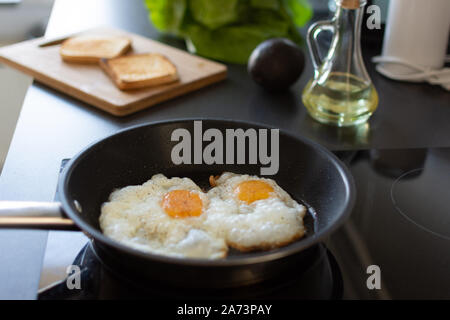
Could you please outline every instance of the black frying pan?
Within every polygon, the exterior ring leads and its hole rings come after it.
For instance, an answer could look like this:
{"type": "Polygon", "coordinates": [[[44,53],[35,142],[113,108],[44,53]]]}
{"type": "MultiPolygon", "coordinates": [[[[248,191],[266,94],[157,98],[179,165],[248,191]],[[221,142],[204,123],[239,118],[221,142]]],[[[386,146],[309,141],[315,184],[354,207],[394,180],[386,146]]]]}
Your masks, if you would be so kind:
{"type": "MultiPolygon", "coordinates": [[[[81,229],[92,239],[95,251],[105,265],[112,270],[128,277],[158,281],[173,285],[195,287],[230,287],[259,282],[295,268],[300,272],[302,267],[307,265],[317,244],[332,233],[348,216],[354,204],[355,192],[353,180],[347,168],[331,153],[319,145],[303,138],[293,136],[280,131],[279,142],[279,172],[272,178],[295,199],[311,208],[305,219],[307,236],[284,247],[264,252],[242,253],[232,251],[226,259],[217,260],[177,258],[155,255],[141,252],[109,239],[100,232],[98,220],[101,206],[113,189],[145,182],[154,174],[161,173],[170,176],[190,177],[202,187],[207,187],[210,174],[217,175],[225,171],[245,174],[260,175],[260,164],[224,164],[202,165],[186,164],[174,165],[171,160],[171,150],[176,143],[170,140],[173,129],[184,128],[193,133],[194,121],[190,119],[146,124],[121,131],[90,146],[73,158],[66,166],[60,178],[58,191],[62,203],[34,203],[0,202],[0,227],[22,228],[81,229]]],[[[224,133],[226,129],[263,129],[268,127],[250,123],[227,120],[209,120],[203,119],[203,131],[214,127],[224,133]]]]}

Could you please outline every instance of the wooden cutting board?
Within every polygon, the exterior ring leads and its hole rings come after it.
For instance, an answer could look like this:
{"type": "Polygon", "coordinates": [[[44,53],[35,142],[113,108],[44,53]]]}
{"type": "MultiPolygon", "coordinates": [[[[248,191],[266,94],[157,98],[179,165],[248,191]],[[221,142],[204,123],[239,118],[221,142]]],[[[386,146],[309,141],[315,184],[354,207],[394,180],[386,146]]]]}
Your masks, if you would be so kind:
{"type": "Polygon", "coordinates": [[[99,28],[83,32],[83,34],[108,35],[125,35],[132,39],[132,49],[130,53],[137,53],[158,52],[168,57],[177,67],[179,74],[180,80],[174,83],[155,87],[124,91],[119,90],[102,70],[96,65],[88,65],[68,63],[62,61],[59,54],[60,45],[42,47],[38,45],[49,39],[39,38],[0,48],[0,61],[33,77],[38,81],[103,110],[117,116],[124,116],[146,108],[161,102],[201,88],[226,78],[227,69],[225,65],[190,54],[186,52],[138,35],[119,30],[107,28],[99,28]]]}

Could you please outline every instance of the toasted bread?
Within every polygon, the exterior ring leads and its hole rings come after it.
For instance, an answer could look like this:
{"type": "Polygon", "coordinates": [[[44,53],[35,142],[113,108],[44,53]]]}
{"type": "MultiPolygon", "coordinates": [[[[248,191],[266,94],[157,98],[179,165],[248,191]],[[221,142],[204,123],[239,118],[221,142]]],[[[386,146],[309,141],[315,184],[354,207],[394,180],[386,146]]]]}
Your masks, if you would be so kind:
{"type": "Polygon", "coordinates": [[[60,50],[60,54],[63,60],[67,62],[86,63],[98,63],[103,58],[114,58],[120,56],[130,49],[131,45],[131,41],[129,38],[118,36],[77,36],[68,39],[62,43],[60,50]]]}
{"type": "Polygon", "coordinates": [[[145,54],[135,54],[109,59],[103,59],[100,61],[100,65],[104,71],[108,74],[118,88],[122,90],[133,89],[160,85],[170,83],[178,80],[178,75],[176,66],[167,58],[161,54],[153,53],[147,53],[145,54]]]}

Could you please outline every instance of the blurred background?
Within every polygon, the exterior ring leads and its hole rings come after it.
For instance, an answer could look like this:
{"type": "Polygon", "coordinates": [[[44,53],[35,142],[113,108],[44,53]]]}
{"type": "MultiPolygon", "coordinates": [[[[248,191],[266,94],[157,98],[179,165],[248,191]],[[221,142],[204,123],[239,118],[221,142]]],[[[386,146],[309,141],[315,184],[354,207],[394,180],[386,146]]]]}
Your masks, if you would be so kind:
{"type": "MultiPolygon", "coordinates": [[[[0,46],[6,45],[37,37],[44,36],[46,26],[52,10],[54,0],[0,0],[0,46]]],[[[27,88],[32,82],[31,78],[19,72],[0,64],[0,174],[5,159],[27,88]]]]}
{"type": "MultiPolygon", "coordinates": [[[[439,231],[447,220],[438,217],[448,217],[448,206],[435,200],[441,193],[425,194],[433,186],[446,192],[448,178],[441,172],[448,172],[449,152],[437,149],[430,151],[414,148],[431,147],[447,147],[449,139],[445,123],[448,118],[448,93],[428,85],[393,82],[377,75],[376,79],[385,99],[384,105],[371,127],[365,125],[349,131],[337,131],[301,117],[304,111],[293,114],[289,108],[274,110],[272,106],[286,102],[294,108],[297,104],[291,101],[301,92],[277,99],[261,91],[246,95],[235,95],[248,99],[249,112],[263,115],[254,121],[272,116],[279,122],[291,116],[298,122],[291,121],[292,126],[303,125],[302,133],[319,141],[354,149],[360,145],[372,148],[387,148],[387,151],[372,150],[355,153],[342,152],[341,156],[349,155],[348,161],[355,159],[356,164],[352,171],[359,179],[358,191],[362,193],[358,211],[346,233],[351,235],[342,237],[342,256],[343,266],[358,278],[357,283],[364,284],[361,292],[354,288],[355,296],[366,294],[365,273],[361,274],[359,262],[363,265],[369,265],[366,252],[370,249],[374,257],[390,266],[391,274],[387,276],[395,292],[407,297],[422,296],[439,297],[439,293],[448,293],[447,287],[433,291],[437,286],[427,285],[426,280],[433,278],[438,285],[441,278],[433,274],[448,268],[447,260],[441,257],[438,250],[429,250],[428,246],[445,251],[448,244],[437,239],[429,239],[432,235],[424,233],[397,214],[392,204],[390,189],[394,179],[412,170],[422,167],[427,159],[427,170],[418,184],[413,176],[396,186],[406,186],[397,192],[407,204],[411,216],[420,222],[422,218],[434,216],[439,231]],[[411,247],[411,239],[415,239],[417,255],[414,262],[423,266],[425,276],[415,279],[415,267],[404,273],[402,259],[411,259],[411,253],[402,249],[402,239],[411,247]],[[409,200],[414,198],[425,206],[426,195],[436,205],[431,213],[409,200]],[[391,232],[391,237],[370,230],[383,230],[386,222],[391,232]],[[418,280],[420,290],[414,292],[410,286],[409,279],[418,280]],[[350,243],[356,243],[356,249],[348,250],[350,243]],[[398,151],[394,148],[404,148],[405,143],[408,149],[398,151]],[[360,244],[368,241],[368,249],[360,244]],[[394,243],[393,250],[384,249],[394,243]],[[411,188],[407,181],[415,182],[411,188]],[[422,259],[421,252],[429,259],[422,259]]],[[[51,37],[64,35],[84,29],[91,23],[113,23],[116,27],[142,33],[149,27],[149,20],[143,17],[144,3],[157,0],[134,0],[138,5],[130,6],[131,0],[117,0],[115,10],[109,10],[112,0],[0,0],[0,47],[44,35],[48,23],[51,37]],[[141,19],[137,19],[130,25],[124,23],[122,7],[133,7],[126,13],[131,21],[135,12],[139,12],[141,19]]],[[[40,109],[39,99],[33,99],[32,90],[27,94],[32,78],[0,64],[0,175],[24,100],[30,106],[40,109]]],[[[47,242],[40,285],[43,288],[65,277],[65,266],[71,263],[87,241],[82,233],[51,232],[47,242]],[[71,243],[70,249],[60,243],[71,243]]],[[[368,0],[368,4],[378,5],[381,10],[381,30],[368,32],[368,27],[362,30],[363,49],[370,49],[368,57],[381,53],[388,4],[393,4],[394,0],[368,0]]],[[[87,108],[78,108],[69,101],[66,105],[69,116],[80,113],[79,119],[88,119],[97,125],[103,125],[105,130],[98,130],[99,134],[131,124],[138,123],[140,115],[122,122],[106,115],[94,119],[98,113],[87,108]]],[[[315,12],[308,23],[329,18],[335,8],[335,0],[308,0],[315,12]]],[[[40,121],[50,114],[32,113],[26,125],[33,124],[33,132],[55,128],[60,120],[46,122],[40,121]],[[40,123],[48,123],[46,128],[40,123]]],[[[23,192],[33,198],[44,198],[54,194],[54,185],[50,182],[38,196],[32,187],[23,192]]],[[[5,167],[3,178],[13,176],[8,181],[20,181],[13,173],[22,172],[25,165],[5,167]]],[[[173,46],[183,47],[185,41],[160,34],[161,39],[173,46]]],[[[237,80],[237,75],[247,75],[245,66],[229,66],[237,80]]],[[[323,33],[320,45],[326,50],[331,38],[330,34],[323,33]]],[[[12,159],[21,165],[32,152],[24,147],[28,153],[12,159]]],[[[50,165],[48,171],[38,176],[49,175],[50,180],[58,174],[50,165]]],[[[421,47],[417,33],[410,33],[413,37],[416,51],[421,47]]],[[[85,137],[98,131],[93,127],[90,132],[81,134],[80,144],[84,144],[85,137]]],[[[71,155],[72,148],[64,148],[59,154],[71,155]]],[[[56,104],[67,98],[55,94],[56,104]]],[[[167,116],[161,108],[154,118],[167,116]]],[[[23,181],[37,179],[32,175],[27,175],[23,181]]],[[[428,25],[417,18],[417,26],[428,25]]],[[[36,171],[35,161],[31,163],[32,170],[36,171]]],[[[307,30],[305,26],[300,32],[304,36],[307,30]]],[[[27,139],[30,135],[26,132],[21,139],[27,139]]],[[[49,130],[49,137],[58,130],[49,130]]],[[[62,158],[51,159],[59,164],[62,158]]],[[[297,90],[304,82],[298,82],[297,90]]],[[[40,144],[35,150],[42,151],[40,144]]],[[[376,71],[371,64],[372,74],[376,71]]],[[[49,91],[47,98],[54,93],[49,91]]]]}
{"type": "MultiPolygon", "coordinates": [[[[23,41],[29,39],[43,36],[54,5],[55,0],[0,0],[0,47],[23,41]]],[[[33,80],[29,77],[10,68],[0,64],[0,175],[20,111],[27,89],[33,80]]],[[[314,15],[310,21],[314,21],[330,16],[335,8],[334,0],[311,0],[310,3],[313,7],[314,11],[314,15]]],[[[384,19],[387,6],[389,0],[371,0],[370,3],[379,5],[383,11],[382,16],[384,19]]],[[[86,1],[93,1],[91,0],[65,0],[56,2],[58,7],[65,6],[74,7],[73,2],[86,1]]],[[[306,32],[307,28],[302,28],[302,35],[306,32]]],[[[90,3],[94,8],[96,4],[90,3]]],[[[89,12],[85,12],[82,14],[89,14],[89,12]]],[[[78,27],[74,24],[74,28],[78,27]]]]}

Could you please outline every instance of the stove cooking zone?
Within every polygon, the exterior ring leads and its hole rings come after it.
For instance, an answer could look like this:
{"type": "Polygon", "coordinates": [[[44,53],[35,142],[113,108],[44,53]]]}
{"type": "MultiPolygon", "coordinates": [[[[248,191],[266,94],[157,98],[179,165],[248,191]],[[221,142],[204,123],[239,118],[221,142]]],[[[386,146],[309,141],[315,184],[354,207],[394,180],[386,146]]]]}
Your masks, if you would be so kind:
{"type": "Polygon", "coordinates": [[[177,165],[184,164],[235,164],[235,157],[237,164],[259,164],[267,166],[260,168],[260,175],[275,175],[279,169],[279,129],[261,129],[257,130],[252,128],[246,130],[240,129],[225,129],[225,137],[221,130],[215,128],[211,128],[203,132],[202,125],[202,121],[194,121],[194,134],[192,139],[191,134],[187,129],[181,128],[175,129],[171,135],[171,141],[179,142],[172,148],[171,155],[172,162],[177,165]],[[203,142],[210,142],[204,148],[203,147],[203,142]],[[270,146],[269,143],[269,132],[270,130],[270,146]],[[192,149],[193,151],[193,163],[192,160],[192,149]]]}

